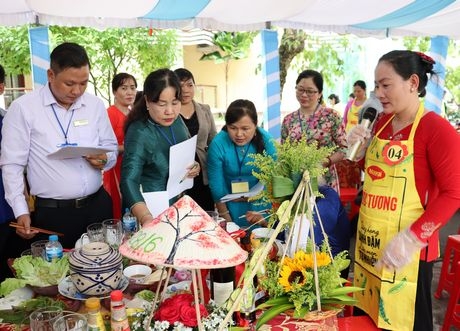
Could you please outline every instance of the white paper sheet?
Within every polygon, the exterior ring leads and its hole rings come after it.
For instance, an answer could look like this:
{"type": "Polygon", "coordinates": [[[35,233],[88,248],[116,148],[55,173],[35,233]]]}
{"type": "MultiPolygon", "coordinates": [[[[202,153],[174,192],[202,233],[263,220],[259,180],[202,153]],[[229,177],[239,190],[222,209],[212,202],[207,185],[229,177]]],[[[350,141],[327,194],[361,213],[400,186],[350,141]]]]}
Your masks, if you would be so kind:
{"type": "Polygon", "coordinates": [[[222,202],[226,202],[240,198],[249,198],[255,196],[259,193],[264,189],[264,185],[260,182],[259,182],[253,186],[250,190],[249,192],[244,193],[240,193],[228,194],[221,198],[220,201],[222,202]]]}
{"type": "Polygon", "coordinates": [[[193,178],[184,178],[188,172],[187,167],[191,166],[195,161],[195,157],[197,137],[196,134],[194,137],[170,147],[169,170],[169,177],[167,185],[167,189],[170,199],[181,193],[185,190],[193,187],[193,178]]]}
{"type": "Polygon", "coordinates": [[[146,203],[147,207],[152,214],[153,217],[156,217],[164,211],[169,208],[169,199],[168,192],[166,191],[158,191],[156,192],[143,192],[142,194],[146,203]]]}
{"type": "Polygon", "coordinates": [[[95,155],[109,152],[113,152],[114,150],[108,148],[100,147],[95,147],[73,146],[67,146],[59,148],[56,152],[48,154],[48,157],[52,159],[59,159],[78,158],[89,155],[95,155]]]}

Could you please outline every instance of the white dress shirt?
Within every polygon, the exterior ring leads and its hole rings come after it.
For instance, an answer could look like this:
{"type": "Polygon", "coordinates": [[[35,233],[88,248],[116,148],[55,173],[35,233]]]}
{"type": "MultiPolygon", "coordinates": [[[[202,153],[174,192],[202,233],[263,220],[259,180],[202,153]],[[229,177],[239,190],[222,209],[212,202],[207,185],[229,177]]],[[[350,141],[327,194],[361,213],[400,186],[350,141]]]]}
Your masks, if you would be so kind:
{"type": "Polygon", "coordinates": [[[48,83],[44,87],[23,96],[14,101],[9,108],[3,123],[0,164],[2,168],[6,199],[12,207],[16,217],[30,212],[24,194],[24,187],[23,174],[26,169],[31,194],[44,198],[69,199],[83,197],[94,193],[100,188],[102,181],[101,171],[93,167],[82,157],[56,160],[48,157],[50,153],[56,152],[65,141],[65,132],[67,132],[67,143],[88,147],[104,147],[115,151],[107,153],[108,161],[104,168],[106,171],[115,165],[117,154],[117,141],[110,123],[105,106],[98,97],[85,93],[67,110],[58,104],[51,92],[48,83]]]}

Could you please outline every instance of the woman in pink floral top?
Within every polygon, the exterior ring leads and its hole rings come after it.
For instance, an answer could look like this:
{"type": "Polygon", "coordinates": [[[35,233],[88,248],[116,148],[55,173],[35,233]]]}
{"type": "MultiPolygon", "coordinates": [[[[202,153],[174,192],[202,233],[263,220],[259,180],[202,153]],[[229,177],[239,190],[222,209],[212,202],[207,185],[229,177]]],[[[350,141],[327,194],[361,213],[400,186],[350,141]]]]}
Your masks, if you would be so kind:
{"type": "Polygon", "coordinates": [[[296,81],[296,97],[300,105],[299,109],[287,115],[283,121],[281,131],[281,142],[289,139],[298,141],[304,134],[308,142],[318,141],[319,146],[336,147],[335,152],[326,158],[323,163],[324,168],[328,166],[329,170],[325,175],[326,182],[335,189],[338,190],[338,179],[334,164],[342,160],[346,153],[347,147],[345,130],[340,116],[336,110],[322,106],[323,93],[323,78],[319,72],[312,70],[306,70],[301,72],[296,81]]]}

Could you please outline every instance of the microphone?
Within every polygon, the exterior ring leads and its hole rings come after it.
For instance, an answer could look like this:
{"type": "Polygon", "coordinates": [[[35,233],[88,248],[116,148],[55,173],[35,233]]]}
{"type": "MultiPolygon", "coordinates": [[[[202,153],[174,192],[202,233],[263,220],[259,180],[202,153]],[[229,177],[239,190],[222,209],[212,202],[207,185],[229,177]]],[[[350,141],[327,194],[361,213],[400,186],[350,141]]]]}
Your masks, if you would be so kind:
{"type": "MultiPolygon", "coordinates": [[[[377,116],[378,112],[374,107],[368,107],[362,111],[362,118],[360,122],[363,126],[367,129],[371,128],[377,116]]],[[[349,160],[354,161],[358,152],[361,147],[362,143],[361,141],[357,141],[352,147],[349,151],[347,158],[349,160]]]]}

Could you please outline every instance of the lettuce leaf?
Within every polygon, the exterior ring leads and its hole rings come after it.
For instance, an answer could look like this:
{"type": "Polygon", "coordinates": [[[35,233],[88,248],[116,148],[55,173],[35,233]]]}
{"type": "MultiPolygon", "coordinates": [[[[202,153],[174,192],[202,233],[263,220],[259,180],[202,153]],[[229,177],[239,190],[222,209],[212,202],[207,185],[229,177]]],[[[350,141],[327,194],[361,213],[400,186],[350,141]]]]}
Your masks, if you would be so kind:
{"type": "Polygon", "coordinates": [[[27,285],[42,287],[56,285],[68,274],[69,266],[68,257],[65,255],[60,259],[49,262],[41,257],[35,257],[27,255],[15,259],[12,266],[16,272],[16,278],[9,278],[4,280],[0,285],[0,296],[6,296],[14,290],[27,285]]]}
{"type": "Polygon", "coordinates": [[[0,296],[6,296],[8,295],[15,290],[24,286],[27,285],[27,281],[21,279],[13,278],[6,278],[0,285],[0,296]]]}
{"type": "Polygon", "coordinates": [[[155,294],[153,291],[149,290],[142,290],[135,294],[135,297],[137,297],[144,300],[149,302],[153,302],[154,298],[155,298],[155,294]]]}
{"type": "MultiPolygon", "coordinates": [[[[24,324],[24,321],[28,320],[29,315],[35,310],[39,308],[45,307],[56,306],[66,310],[65,304],[61,301],[52,299],[53,298],[39,296],[35,298],[27,300],[16,306],[11,309],[5,310],[0,310],[0,318],[1,322],[5,323],[18,324],[24,324]]],[[[19,330],[18,327],[13,330],[19,330]]]]}

